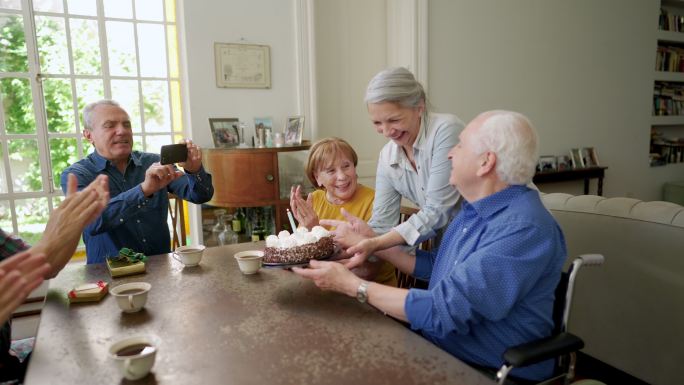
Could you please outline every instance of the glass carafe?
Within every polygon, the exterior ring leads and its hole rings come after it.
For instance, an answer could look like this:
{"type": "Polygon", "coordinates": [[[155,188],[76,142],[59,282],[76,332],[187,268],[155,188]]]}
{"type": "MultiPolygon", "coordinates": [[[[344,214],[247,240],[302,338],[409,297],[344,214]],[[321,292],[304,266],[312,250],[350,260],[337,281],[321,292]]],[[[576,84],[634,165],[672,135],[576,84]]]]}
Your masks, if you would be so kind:
{"type": "Polygon", "coordinates": [[[234,244],[238,243],[238,235],[232,229],[231,223],[232,221],[232,215],[223,215],[221,218],[223,225],[223,230],[218,236],[218,242],[221,246],[225,245],[234,244]]]}
{"type": "Polygon", "coordinates": [[[222,220],[222,216],[226,214],[227,211],[224,209],[217,209],[213,211],[215,218],[215,223],[212,229],[212,233],[211,238],[214,245],[219,245],[219,236],[224,229],[225,225],[222,220]]]}

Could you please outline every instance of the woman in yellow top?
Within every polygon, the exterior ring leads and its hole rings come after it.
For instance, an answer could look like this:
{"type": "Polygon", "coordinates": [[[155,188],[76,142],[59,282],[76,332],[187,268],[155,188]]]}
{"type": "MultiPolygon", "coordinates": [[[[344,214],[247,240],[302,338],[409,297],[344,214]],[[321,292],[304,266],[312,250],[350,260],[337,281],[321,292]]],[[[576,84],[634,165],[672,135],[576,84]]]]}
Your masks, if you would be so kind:
{"type": "MultiPolygon", "coordinates": [[[[366,221],[371,218],[375,190],[357,183],[356,167],[358,160],[357,154],[347,142],[338,138],[326,138],[317,142],[311,147],[306,168],[306,175],[317,190],[307,196],[306,200],[302,199],[301,186],[292,187],[290,199],[291,210],[300,225],[310,229],[314,226],[319,225],[319,219],[332,219],[345,220],[342,209],[366,221]]],[[[392,286],[397,284],[394,267],[390,263],[381,260],[367,261],[362,265],[351,270],[361,278],[392,286]]]]}

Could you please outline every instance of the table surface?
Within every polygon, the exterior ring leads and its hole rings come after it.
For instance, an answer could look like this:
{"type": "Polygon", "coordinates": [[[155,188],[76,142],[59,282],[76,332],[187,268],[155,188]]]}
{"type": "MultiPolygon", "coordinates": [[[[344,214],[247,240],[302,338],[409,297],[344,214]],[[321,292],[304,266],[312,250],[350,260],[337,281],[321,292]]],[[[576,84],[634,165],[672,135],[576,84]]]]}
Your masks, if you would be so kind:
{"type": "Polygon", "coordinates": [[[184,267],[167,254],[150,257],[145,274],[111,279],[104,264],[88,265],[69,265],[51,282],[25,384],[93,384],[126,383],[107,356],[107,348],[117,340],[134,335],[147,335],[158,341],[157,358],[151,374],[135,383],[144,384],[362,384],[494,384],[491,380],[372,307],[340,294],[320,290],[311,282],[283,269],[263,269],[251,276],[241,274],[233,257],[236,251],[263,248],[262,241],[207,249],[199,267],[184,267]],[[113,296],[107,295],[100,302],[69,304],[66,293],[77,284],[106,280],[111,288],[126,282],[145,281],[152,285],[147,304],[141,312],[129,314],[120,311],[113,296]]]}

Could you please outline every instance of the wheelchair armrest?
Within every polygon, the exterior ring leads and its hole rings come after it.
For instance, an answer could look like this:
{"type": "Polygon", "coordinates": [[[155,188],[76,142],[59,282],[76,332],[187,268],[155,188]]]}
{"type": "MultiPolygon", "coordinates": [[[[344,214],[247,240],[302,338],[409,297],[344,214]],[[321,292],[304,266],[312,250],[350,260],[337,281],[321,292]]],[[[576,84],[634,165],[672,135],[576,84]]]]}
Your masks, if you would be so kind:
{"type": "Polygon", "coordinates": [[[530,365],[566,354],[580,350],[584,347],[584,343],[581,338],[569,333],[561,333],[559,334],[509,348],[504,353],[504,359],[507,364],[518,367],[530,365]]]}

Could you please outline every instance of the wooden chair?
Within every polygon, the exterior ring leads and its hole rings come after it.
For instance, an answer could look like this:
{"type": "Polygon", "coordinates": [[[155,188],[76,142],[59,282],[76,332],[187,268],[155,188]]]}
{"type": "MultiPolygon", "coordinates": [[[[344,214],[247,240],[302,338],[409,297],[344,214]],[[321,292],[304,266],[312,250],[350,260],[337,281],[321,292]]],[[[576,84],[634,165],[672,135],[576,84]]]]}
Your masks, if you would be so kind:
{"type": "MultiPolygon", "coordinates": [[[[412,288],[427,288],[427,282],[419,280],[408,274],[404,273],[397,269],[394,270],[397,278],[397,287],[409,289],[412,288]]],[[[400,223],[406,221],[412,215],[419,211],[419,209],[412,207],[402,205],[400,211],[400,223]]],[[[429,251],[432,250],[433,244],[433,240],[429,239],[419,245],[418,249],[429,251]]]]}
{"type": "Polygon", "coordinates": [[[168,194],[169,202],[169,213],[172,223],[172,243],[171,248],[174,249],[180,246],[183,246],[187,244],[187,237],[185,227],[185,216],[184,201],[175,195],[170,193],[168,194]]]}

